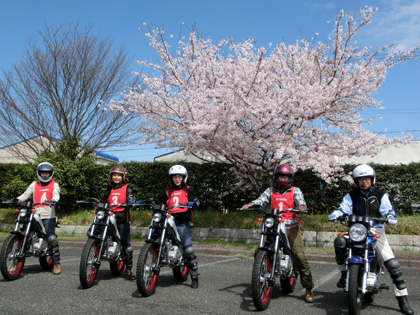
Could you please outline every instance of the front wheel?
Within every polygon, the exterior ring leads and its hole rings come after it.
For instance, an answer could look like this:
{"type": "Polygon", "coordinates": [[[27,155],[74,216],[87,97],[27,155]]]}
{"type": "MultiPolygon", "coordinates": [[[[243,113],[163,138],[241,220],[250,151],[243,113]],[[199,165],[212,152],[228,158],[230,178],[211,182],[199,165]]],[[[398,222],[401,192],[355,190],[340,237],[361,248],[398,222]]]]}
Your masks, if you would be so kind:
{"type": "Polygon", "coordinates": [[[348,307],[350,315],[360,315],[361,313],[363,296],[362,289],[360,285],[362,281],[362,270],[359,264],[351,264],[349,270],[350,274],[349,275],[348,298],[348,307]]]}
{"type": "Polygon", "coordinates": [[[99,249],[99,245],[95,239],[89,238],[86,243],[83,249],[81,259],[80,261],[79,274],[80,281],[83,288],[88,288],[92,287],[96,278],[99,267],[97,263],[100,257],[99,249]]]}
{"type": "Polygon", "coordinates": [[[146,297],[154,294],[155,293],[158,275],[155,268],[158,257],[158,252],[155,245],[150,243],[146,243],[142,248],[140,252],[137,264],[136,277],[136,281],[138,290],[141,295],[146,297]]]}
{"type": "Polygon", "coordinates": [[[0,266],[1,272],[4,278],[9,281],[17,279],[22,271],[24,265],[25,259],[24,257],[18,258],[18,255],[22,247],[22,240],[16,235],[9,235],[5,240],[1,248],[0,255],[0,266]]]}
{"type": "Polygon", "coordinates": [[[270,280],[273,267],[269,252],[264,250],[259,250],[256,255],[254,261],[252,273],[252,282],[251,287],[253,300],[255,307],[259,310],[266,310],[270,302],[271,297],[272,285],[269,280],[270,280]]]}
{"type": "Polygon", "coordinates": [[[180,283],[187,281],[188,277],[188,267],[184,266],[178,266],[173,268],[173,275],[176,281],[180,283]]]}

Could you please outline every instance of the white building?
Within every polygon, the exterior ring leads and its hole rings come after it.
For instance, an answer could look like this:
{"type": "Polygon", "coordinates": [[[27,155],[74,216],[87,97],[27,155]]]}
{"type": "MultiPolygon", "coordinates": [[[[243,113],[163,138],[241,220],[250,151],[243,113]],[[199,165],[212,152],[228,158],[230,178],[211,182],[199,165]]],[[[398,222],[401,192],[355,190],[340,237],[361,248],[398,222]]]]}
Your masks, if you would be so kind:
{"type": "MultiPolygon", "coordinates": [[[[408,164],[413,162],[420,163],[420,141],[411,141],[410,143],[404,144],[393,144],[386,147],[377,154],[370,156],[362,156],[358,157],[354,156],[350,157],[337,157],[337,161],[341,164],[367,164],[371,163],[392,165],[393,164],[408,164]]],[[[171,162],[180,161],[202,163],[204,161],[191,154],[187,155],[183,150],[179,150],[166,154],[155,157],[154,161],[169,161],[171,162]]],[[[205,156],[209,161],[216,162],[217,159],[213,156],[209,154],[208,156],[205,156]]]]}
{"type": "MultiPolygon", "coordinates": [[[[37,151],[42,152],[43,148],[47,148],[52,149],[52,145],[48,139],[42,136],[38,136],[30,139],[24,142],[20,142],[6,147],[0,148],[0,163],[11,163],[24,164],[28,163],[28,160],[33,163],[37,156],[34,150],[30,150],[29,147],[34,147],[37,151]],[[26,159],[22,157],[17,157],[16,150],[24,154],[25,154],[26,159]]],[[[107,154],[94,151],[97,159],[97,163],[106,165],[109,164],[118,163],[120,158],[107,154]]],[[[60,141],[56,139],[52,141],[60,141]]]]}

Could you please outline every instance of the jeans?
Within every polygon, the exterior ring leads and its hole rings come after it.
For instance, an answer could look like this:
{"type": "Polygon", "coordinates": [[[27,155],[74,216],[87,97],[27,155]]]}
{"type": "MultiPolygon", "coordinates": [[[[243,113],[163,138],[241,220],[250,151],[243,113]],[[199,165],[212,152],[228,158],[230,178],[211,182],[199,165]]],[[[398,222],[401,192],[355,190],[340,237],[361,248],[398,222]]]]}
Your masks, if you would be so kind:
{"type": "MultiPolygon", "coordinates": [[[[184,249],[190,246],[192,246],[191,233],[190,226],[190,222],[177,222],[176,224],[177,230],[179,234],[181,239],[181,243],[184,249]]],[[[200,274],[199,273],[198,269],[194,270],[190,269],[189,267],[189,272],[191,276],[197,276],[200,274]]],[[[192,255],[195,258],[191,259],[195,261],[196,257],[194,252],[192,255]]]]}
{"type": "MultiPolygon", "coordinates": [[[[42,219],[42,222],[46,230],[47,240],[49,236],[54,235],[56,236],[55,232],[56,220],[55,218],[50,218],[52,219],[42,219]]],[[[59,264],[60,262],[60,255],[59,251],[57,251],[55,255],[52,255],[52,258],[53,264],[59,264]]],[[[58,250],[58,248],[58,239],[56,244],[49,244],[48,242],[48,246],[51,247],[56,246],[58,250]]]]}
{"type": "Polygon", "coordinates": [[[133,256],[132,252],[127,252],[127,247],[131,246],[130,241],[130,223],[124,222],[118,222],[117,220],[117,225],[118,231],[120,235],[121,242],[124,262],[128,265],[132,265],[133,256]]]}

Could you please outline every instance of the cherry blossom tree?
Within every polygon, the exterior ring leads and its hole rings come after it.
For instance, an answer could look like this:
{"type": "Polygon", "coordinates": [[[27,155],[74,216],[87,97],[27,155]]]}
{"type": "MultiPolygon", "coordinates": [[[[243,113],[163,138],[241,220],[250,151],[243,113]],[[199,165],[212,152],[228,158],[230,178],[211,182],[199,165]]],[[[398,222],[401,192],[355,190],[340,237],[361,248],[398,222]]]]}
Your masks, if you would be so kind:
{"type": "Polygon", "coordinates": [[[290,45],[283,43],[266,47],[257,47],[252,39],[237,43],[230,40],[223,40],[215,44],[211,39],[204,39],[191,32],[187,41],[181,38],[177,42],[178,47],[176,52],[165,39],[163,29],[145,32],[161,59],[160,65],[143,61],[138,63],[151,70],[149,74],[137,73],[142,81],[142,90],[129,92],[125,97],[124,106],[129,106],[131,110],[144,118],[143,124],[137,131],[145,135],[145,142],[154,143],[160,147],[177,148],[182,147],[188,153],[204,156],[212,155],[230,164],[243,175],[244,181],[256,187],[267,186],[261,179],[270,178],[274,167],[286,159],[297,169],[312,169],[322,178],[329,181],[338,174],[344,175],[335,157],[374,154],[384,145],[401,139],[391,139],[373,134],[365,129],[365,123],[372,123],[362,118],[361,112],[373,108],[381,108],[381,102],[373,97],[384,80],[388,69],[400,62],[413,58],[419,46],[403,52],[398,51],[395,43],[376,49],[357,47],[354,38],[360,28],[371,22],[374,9],[369,8],[360,9],[360,15],[339,13],[329,40],[329,44],[301,39],[290,45]]]}

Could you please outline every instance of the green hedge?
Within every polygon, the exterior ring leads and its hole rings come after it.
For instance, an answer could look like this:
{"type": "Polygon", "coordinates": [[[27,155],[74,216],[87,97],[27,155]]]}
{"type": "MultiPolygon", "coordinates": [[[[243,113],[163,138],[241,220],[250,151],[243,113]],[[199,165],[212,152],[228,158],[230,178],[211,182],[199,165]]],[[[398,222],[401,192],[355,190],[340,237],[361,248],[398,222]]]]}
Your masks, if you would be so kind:
{"type": "MultiPolygon", "coordinates": [[[[192,186],[200,197],[201,204],[200,209],[223,211],[236,209],[245,203],[257,197],[262,191],[240,191],[235,188],[236,178],[229,165],[219,164],[202,164],[178,162],[187,168],[189,173],[188,184],[192,186]]],[[[98,165],[87,159],[72,162],[55,159],[50,159],[55,167],[55,174],[54,178],[60,185],[62,189],[62,201],[60,206],[63,211],[70,212],[78,210],[75,203],[77,199],[92,198],[100,198],[105,188],[109,170],[113,165],[98,165]]],[[[413,203],[420,203],[420,163],[413,163],[408,165],[391,166],[387,165],[372,165],[377,173],[377,187],[388,192],[395,209],[404,213],[411,213],[413,203]]],[[[305,198],[311,211],[315,213],[328,213],[337,208],[345,194],[354,187],[350,183],[340,180],[333,184],[327,184],[314,175],[311,171],[297,171],[295,178],[294,185],[300,187],[305,194],[305,198]]],[[[147,199],[158,195],[169,186],[168,170],[174,162],[129,162],[121,164],[126,167],[128,174],[127,179],[133,187],[136,199],[147,199]]],[[[0,200],[14,198],[23,192],[32,180],[36,180],[35,170],[37,165],[0,164],[0,200]]],[[[345,165],[345,172],[349,174],[356,165],[345,165]]],[[[271,183],[267,183],[264,187],[268,187],[271,183]]]]}

